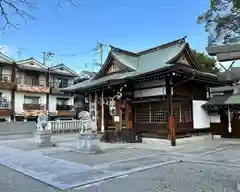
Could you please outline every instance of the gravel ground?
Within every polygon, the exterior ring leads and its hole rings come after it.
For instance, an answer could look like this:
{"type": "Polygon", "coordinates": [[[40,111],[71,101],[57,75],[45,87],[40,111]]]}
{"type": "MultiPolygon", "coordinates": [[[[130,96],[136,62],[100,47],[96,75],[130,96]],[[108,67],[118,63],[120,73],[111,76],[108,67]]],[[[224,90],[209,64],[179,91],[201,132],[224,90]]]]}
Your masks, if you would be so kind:
{"type": "Polygon", "coordinates": [[[240,169],[218,166],[203,165],[199,164],[189,163],[177,163],[179,164],[174,164],[152,169],[142,172],[135,173],[127,177],[123,178],[119,178],[107,181],[103,183],[99,183],[98,185],[90,186],[87,188],[76,188],[71,190],[71,192],[124,192],[180,192],[237,192],[237,182],[240,177],[240,169]]]}

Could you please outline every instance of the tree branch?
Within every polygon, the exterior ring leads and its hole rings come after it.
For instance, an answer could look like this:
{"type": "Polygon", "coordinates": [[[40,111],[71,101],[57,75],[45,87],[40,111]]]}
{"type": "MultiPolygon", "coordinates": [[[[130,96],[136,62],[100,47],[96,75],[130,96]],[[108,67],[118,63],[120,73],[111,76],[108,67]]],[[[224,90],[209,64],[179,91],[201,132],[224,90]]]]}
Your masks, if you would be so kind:
{"type": "MultiPolygon", "coordinates": [[[[18,29],[18,27],[16,27],[20,24],[14,23],[12,17],[15,16],[20,17],[26,24],[29,18],[30,19],[34,19],[35,17],[29,13],[31,11],[29,10],[34,10],[38,8],[38,1],[40,0],[0,0],[0,18],[3,21],[0,26],[3,30],[4,31],[8,28],[13,28],[18,29]]],[[[75,7],[79,7],[79,0],[57,0],[57,7],[62,7],[64,4],[68,3],[72,6],[75,7]]]]}

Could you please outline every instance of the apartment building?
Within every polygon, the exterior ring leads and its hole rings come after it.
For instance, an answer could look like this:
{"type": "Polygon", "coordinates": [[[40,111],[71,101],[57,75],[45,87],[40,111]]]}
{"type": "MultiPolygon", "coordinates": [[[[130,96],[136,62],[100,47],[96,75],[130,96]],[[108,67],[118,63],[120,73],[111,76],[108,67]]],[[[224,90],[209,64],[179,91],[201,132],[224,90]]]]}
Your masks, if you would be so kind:
{"type": "Polygon", "coordinates": [[[75,112],[73,108],[74,102],[74,95],[71,93],[61,93],[59,89],[68,87],[69,86],[73,85],[74,78],[75,79],[78,75],[77,73],[69,68],[65,65],[64,64],[60,64],[50,68],[49,75],[50,73],[50,84],[49,105],[49,109],[50,115],[52,119],[71,119],[75,116],[75,112]]]}
{"type": "Polygon", "coordinates": [[[14,84],[15,79],[15,75],[14,74],[15,70],[15,65],[13,60],[5,55],[4,55],[0,53],[0,120],[3,121],[10,121],[13,113],[14,103],[14,96],[15,82],[14,84]]]}
{"type": "Polygon", "coordinates": [[[45,111],[48,111],[52,119],[72,119],[75,115],[73,104],[74,100],[73,95],[62,93],[58,89],[72,85],[74,79],[77,75],[77,73],[73,71],[63,64],[57,65],[49,68],[33,58],[28,59],[15,62],[10,58],[0,53],[0,119],[9,121],[11,119],[14,121],[34,119],[45,111]]]}

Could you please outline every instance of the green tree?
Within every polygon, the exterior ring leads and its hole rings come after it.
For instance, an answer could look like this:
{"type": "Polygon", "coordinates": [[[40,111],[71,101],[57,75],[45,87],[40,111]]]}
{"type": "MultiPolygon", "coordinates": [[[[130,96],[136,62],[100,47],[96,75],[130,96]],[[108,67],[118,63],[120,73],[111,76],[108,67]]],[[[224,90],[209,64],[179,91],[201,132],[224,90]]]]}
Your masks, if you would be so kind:
{"type": "Polygon", "coordinates": [[[217,60],[216,60],[212,57],[208,56],[207,54],[198,52],[194,50],[192,50],[194,58],[195,58],[195,60],[199,66],[200,66],[201,70],[212,73],[216,73],[219,72],[219,68],[217,66],[217,60]]]}
{"type": "Polygon", "coordinates": [[[209,9],[201,15],[198,18],[198,23],[200,24],[204,24],[205,26],[205,30],[208,34],[208,43],[209,45],[214,44],[221,44],[232,43],[240,40],[240,8],[239,10],[240,4],[240,0],[211,0],[211,5],[209,9]]]}

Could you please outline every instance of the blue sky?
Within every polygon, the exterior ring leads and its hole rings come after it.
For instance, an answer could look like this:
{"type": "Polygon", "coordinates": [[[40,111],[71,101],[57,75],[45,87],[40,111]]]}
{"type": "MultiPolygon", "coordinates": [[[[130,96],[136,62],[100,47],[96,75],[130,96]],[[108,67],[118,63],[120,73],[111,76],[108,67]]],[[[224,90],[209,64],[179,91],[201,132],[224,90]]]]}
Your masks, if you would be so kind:
{"type": "MultiPolygon", "coordinates": [[[[80,7],[74,8],[67,4],[62,8],[56,9],[56,0],[46,0],[39,2],[39,10],[28,10],[36,19],[29,19],[27,24],[18,19],[14,20],[21,24],[20,30],[8,30],[6,35],[2,36],[0,45],[7,45],[9,54],[15,58],[20,58],[16,51],[20,47],[22,51],[22,58],[33,56],[41,61],[41,51],[50,51],[56,53],[52,63],[56,64],[63,62],[70,67],[76,70],[86,67],[85,63],[89,63],[99,58],[91,50],[96,46],[98,41],[129,50],[137,51],[164,43],[188,35],[187,40],[193,48],[199,51],[204,51],[207,44],[207,35],[204,30],[204,26],[196,24],[197,17],[209,7],[209,0],[194,1],[190,0],[179,1],[175,0],[123,0],[119,1],[107,0],[81,0],[80,7]],[[76,56],[60,56],[64,54],[73,54],[75,53],[83,53],[76,56]]],[[[92,65],[88,65],[89,70],[93,69],[92,65]]],[[[107,49],[104,50],[106,55],[107,49]]]]}

